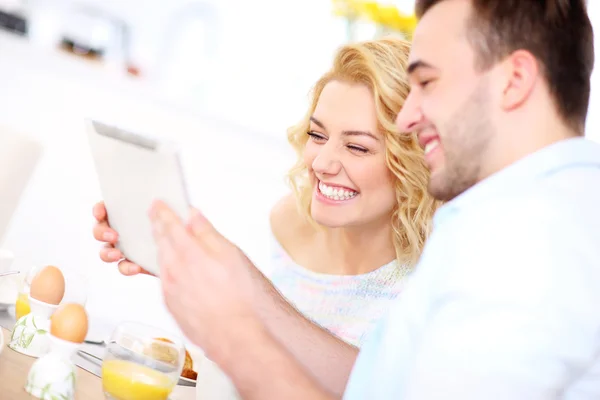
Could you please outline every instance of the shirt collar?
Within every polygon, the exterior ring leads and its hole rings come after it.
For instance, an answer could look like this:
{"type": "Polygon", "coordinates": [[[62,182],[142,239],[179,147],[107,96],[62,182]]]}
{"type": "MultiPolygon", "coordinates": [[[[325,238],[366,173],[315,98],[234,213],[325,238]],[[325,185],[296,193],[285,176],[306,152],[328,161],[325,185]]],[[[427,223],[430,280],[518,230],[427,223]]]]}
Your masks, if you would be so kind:
{"type": "Polygon", "coordinates": [[[443,218],[483,200],[529,184],[552,172],[576,165],[594,165],[600,167],[600,145],[585,138],[573,138],[560,141],[545,147],[523,158],[480,182],[441,207],[436,214],[434,218],[435,225],[439,224],[443,218]]]}

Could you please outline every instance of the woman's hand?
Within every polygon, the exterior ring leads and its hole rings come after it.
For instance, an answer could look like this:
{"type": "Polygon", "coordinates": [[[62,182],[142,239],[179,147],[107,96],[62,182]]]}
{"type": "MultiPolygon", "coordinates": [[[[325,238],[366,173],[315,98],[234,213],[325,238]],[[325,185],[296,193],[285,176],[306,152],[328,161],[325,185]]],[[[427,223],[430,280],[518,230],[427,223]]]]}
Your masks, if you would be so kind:
{"type": "Polygon", "coordinates": [[[119,271],[124,275],[130,276],[142,273],[151,275],[147,271],[140,266],[128,260],[126,260],[120,250],[116,249],[114,246],[118,239],[118,233],[114,230],[110,228],[107,217],[107,212],[103,202],[98,202],[93,209],[93,215],[97,222],[93,229],[93,234],[95,239],[105,243],[104,247],[100,251],[100,258],[107,263],[111,263],[118,262],[119,271]]]}

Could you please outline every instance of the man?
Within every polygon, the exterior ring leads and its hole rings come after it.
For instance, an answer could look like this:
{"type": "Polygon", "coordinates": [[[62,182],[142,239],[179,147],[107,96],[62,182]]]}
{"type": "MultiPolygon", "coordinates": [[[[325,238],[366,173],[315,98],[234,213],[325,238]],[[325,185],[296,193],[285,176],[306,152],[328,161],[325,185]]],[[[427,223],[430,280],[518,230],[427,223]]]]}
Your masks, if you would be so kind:
{"type": "MultiPolygon", "coordinates": [[[[582,138],[587,111],[594,55],[591,27],[583,0],[416,0],[419,19],[410,60],[411,92],[397,121],[402,132],[417,131],[431,172],[430,192],[449,202],[436,214],[434,230],[415,273],[398,303],[360,352],[301,317],[279,294],[236,247],[227,241],[197,212],[185,227],[161,202],[150,211],[160,252],[161,277],[166,303],[185,333],[229,375],[245,399],[329,399],[342,396],[346,399],[600,399],[600,156],[600,146],[582,138]]],[[[105,218],[103,207],[95,214],[101,221],[105,218]]],[[[99,224],[97,238],[109,228],[99,224]]]]}

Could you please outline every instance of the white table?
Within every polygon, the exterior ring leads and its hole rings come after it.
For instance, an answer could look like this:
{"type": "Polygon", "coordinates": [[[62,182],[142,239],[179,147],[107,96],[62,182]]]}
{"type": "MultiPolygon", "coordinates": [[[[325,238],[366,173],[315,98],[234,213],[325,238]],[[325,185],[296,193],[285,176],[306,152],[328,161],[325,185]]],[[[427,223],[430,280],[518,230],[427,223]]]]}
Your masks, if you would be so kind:
{"type": "MultiPolygon", "coordinates": [[[[26,375],[35,359],[18,353],[7,347],[12,327],[15,319],[5,311],[0,311],[0,333],[4,335],[4,344],[0,356],[0,392],[5,396],[10,395],[10,400],[28,400],[32,398],[23,390],[26,379],[26,375]]],[[[74,361],[79,368],[77,380],[77,399],[94,400],[104,400],[100,375],[100,365],[88,360],[78,354],[74,356],[74,361]]],[[[171,395],[169,400],[194,400],[196,396],[194,387],[177,386],[171,395]]],[[[84,344],[81,348],[101,356],[101,347],[88,345],[84,344]]]]}

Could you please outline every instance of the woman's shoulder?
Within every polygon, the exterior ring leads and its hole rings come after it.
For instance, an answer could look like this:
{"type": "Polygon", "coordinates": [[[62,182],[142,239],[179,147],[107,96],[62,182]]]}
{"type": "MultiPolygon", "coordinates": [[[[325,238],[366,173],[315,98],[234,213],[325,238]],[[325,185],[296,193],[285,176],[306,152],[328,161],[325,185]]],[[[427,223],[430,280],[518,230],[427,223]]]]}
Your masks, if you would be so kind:
{"type": "Polygon", "coordinates": [[[300,245],[304,241],[309,239],[314,231],[314,229],[308,221],[301,215],[294,195],[290,193],[279,200],[272,208],[270,214],[270,227],[274,238],[288,254],[300,245]]]}

